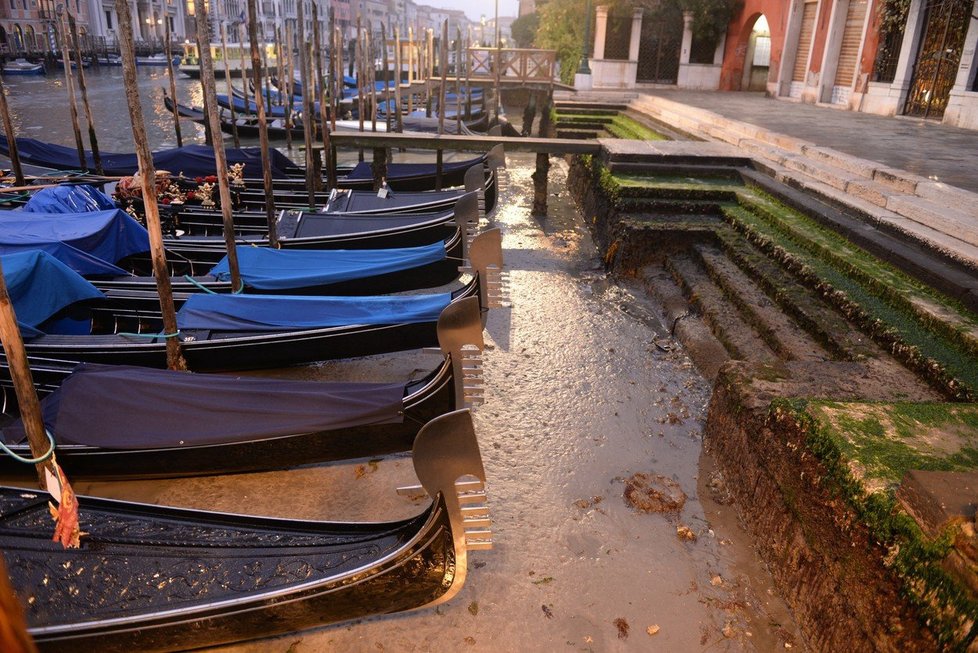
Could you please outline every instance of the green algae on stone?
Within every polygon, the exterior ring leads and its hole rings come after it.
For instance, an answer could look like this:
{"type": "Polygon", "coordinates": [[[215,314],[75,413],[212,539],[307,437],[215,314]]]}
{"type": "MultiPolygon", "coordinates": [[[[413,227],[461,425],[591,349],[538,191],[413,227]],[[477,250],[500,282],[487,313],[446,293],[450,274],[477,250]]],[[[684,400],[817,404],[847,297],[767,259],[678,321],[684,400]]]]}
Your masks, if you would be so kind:
{"type": "MultiPolygon", "coordinates": [[[[970,423],[978,412],[978,407],[956,405],[951,414],[944,414],[940,404],[870,404],[778,399],[772,402],[768,414],[768,425],[781,431],[797,429],[802,433],[807,449],[814,454],[825,468],[825,476],[818,484],[832,494],[844,500],[847,506],[866,527],[881,550],[886,552],[882,562],[901,582],[904,596],[919,612],[921,623],[934,632],[943,648],[950,650],[965,650],[974,642],[977,631],[972,626],[978,622],[978,602],[968,586],[944,565],[952,552],[958,528],[951,525],[935,537],[928,537],[916,522],[899,505],[891,482],[882,482],[897,476],[897,468],[915,457],[904,454],[882,458],[886,465],[869,470],[865,464],[865,447],[851,458],[852,442],[871,438],[880,430],[866,414],[867,405],[892,414],[922,416],[926,425],[970,423]],[[851,423],[857,428],[845,430],[837,416],[850,413],[851,423]],[[870,476],[883,470],[886,478],[870,476]],[[834,411],[833,419],[828,419],[829,411],[834,411]]],[[[961,468],[973,469],[975,465],[961,468]]]]}

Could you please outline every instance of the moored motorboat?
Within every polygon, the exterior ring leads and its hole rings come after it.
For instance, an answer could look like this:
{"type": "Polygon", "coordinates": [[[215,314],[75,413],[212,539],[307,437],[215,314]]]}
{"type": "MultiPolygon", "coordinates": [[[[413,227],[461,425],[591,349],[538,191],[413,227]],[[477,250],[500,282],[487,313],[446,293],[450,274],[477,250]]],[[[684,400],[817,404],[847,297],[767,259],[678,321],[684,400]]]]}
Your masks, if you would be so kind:
{"type": "Polygon", "coordinates": [[[18,58],[3,64],[2,74],[7,75],[42,75],[46,73],[43,64],[30,62],[22,58],[18,58]]]}
{"type": "Polygon", "coordinates": [[[412,519],[383,523],[330,523],[243,516],[79,497],[81,549],[64,549],[52,540],[47,495],[21,488],[0,489],[0,546],[15,590],[26,602],[29,633],[43,650],[120,652],[169,650],[204,647],[324,625],[371,615],[435,606],[455,596],[465,581],[469,550],[491,548],[484,470],[470,414],[463,409],[432,420],[418,434],[413,449],[414,470],[432,503],[412,519]]]}

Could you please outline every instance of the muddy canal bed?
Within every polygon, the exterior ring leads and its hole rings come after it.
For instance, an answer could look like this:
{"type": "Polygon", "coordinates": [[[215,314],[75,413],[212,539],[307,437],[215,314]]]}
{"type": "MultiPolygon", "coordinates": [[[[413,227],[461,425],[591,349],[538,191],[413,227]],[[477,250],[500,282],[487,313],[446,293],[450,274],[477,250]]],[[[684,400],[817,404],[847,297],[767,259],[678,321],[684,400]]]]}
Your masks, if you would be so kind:
{"type": "MultiPolygon", "coordinates": [[[[770,650],[798,645],[785,611],[770,589],[733,518],[733,508],[704,497],[709,480],[701,470],[702,434],[710,387],[656,317],[657,309],[608,281],[583,221],[565,188],[567,168],[562,161],[551,170],[550,218],[530,216],[532,156],[510,156],[509,184],[494,223],[503,230],[506,265],[510,272],[511,307],[490,312],[485,356],[486,403],[476,411],[476,426],[487,472],[494,550],[471,554],[467,584],[458,596],[438,608],[366,620],[223,648],[238,651],[347,651],[770,650]]],[[[395,494],[396,487],[416,482],[408,456],[404,455],[258,474],[127,483],[77,483],[78,492],[156,503],[299,518],[387,521],[416,514],[423,502],[395,494]]],[[[412,352],[285,371],[286,375],[319,378],[398,378],[430,368],[434,358],[412,352]]]]}

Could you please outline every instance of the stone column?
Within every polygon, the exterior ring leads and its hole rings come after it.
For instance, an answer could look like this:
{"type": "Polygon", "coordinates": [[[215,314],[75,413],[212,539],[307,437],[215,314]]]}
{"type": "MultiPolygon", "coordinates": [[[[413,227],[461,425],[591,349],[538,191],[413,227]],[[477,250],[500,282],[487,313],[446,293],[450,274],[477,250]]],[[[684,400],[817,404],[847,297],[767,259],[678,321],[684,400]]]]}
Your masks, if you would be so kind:
{"type": "Polygon", "coordinates": [[[595,30],[593,59],[602,60],[605,58],[605,48],[608,13],[609,9],[607,5],[596,6],[596,19],[595,30]]]}
{"type": "Polygon", "coordinates": [[[694,18],[693,12],[683,11],[683,20],[684,24],[681,48],[680,61],[681,64],[690,64],[692,37],[693,39],[692,26],[694,18]]]}
{"type": "MultiPolygon", "coordinates": [[[[919,42],[923,35],[924,23],[924,0],[912,0],[908,12],[907,23],[901,46],[899,60],[894,79],[891,85],[891,89],[898,92],[901,107],[909,87],[914,64],[919,46],[919,42]]],[[[897,108],[897,114],[902,113],[901,108],[897,108]]]]}
{"type": "MultiPolygon", "coordinates": [[[[952,91],[959,92],[965,92],[968,88],[968,84],[971,78],[971,70],[978,60],[975,56],[976,48],[978,48],[978,20],[971,20],[969,26],[963,46],[961,58],[954,86],[952,91]]],[[[976,0],[973,10],[973,15],[978,16],[978,0],[976,0]]]]}
{"type": "Polygon", "coordinates": [[[629,54],[629,60],[637,62],[639,58],[640,45],[641,41],[642,25],[644,9],[640,7],[633,10],[633,14],[630,37],[629,54]]]}

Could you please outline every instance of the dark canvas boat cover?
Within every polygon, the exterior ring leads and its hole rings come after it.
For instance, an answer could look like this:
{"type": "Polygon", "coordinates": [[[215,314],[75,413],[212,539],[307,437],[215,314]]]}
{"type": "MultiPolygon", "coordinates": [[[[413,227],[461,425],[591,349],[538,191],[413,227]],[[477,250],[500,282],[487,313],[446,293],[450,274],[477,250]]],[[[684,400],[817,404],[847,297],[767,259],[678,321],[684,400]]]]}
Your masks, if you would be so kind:
{"type": "Polygon", "coordinates": [[[33,213],[79,213],[117,209],[116,204],[106,195],[92,186],[85,184],[61,185],[42,189],[33,194],[20,210],[33,213]]]}
{"type": "Polygon", "coordinates": [[[378,231],[397,230],[428,224],[434,221],[446,222],[453,219],[453,210],[436,213],[385,215],[379,214],[348,217],[340,217],[333,214],[315,213],[304,213],[300,216],[294,238],[350,236],[378,231]]]}
{"type": "MultiPolygon", "coordinates": [[[[424,175],[436,175],[436,164],[408,163],[387,163],[387,180],[393,180],[400,178],[424,175]]],[[[359,163],[346,175],[346,179],[353,180],[369,180],[373,179],[372,163],[365,161],[359,163]]],[[[485,159],[485,155],[470,160],[457,162],[446,162],[443,166],[443,172],[447,174],[454,171],[465,170],[475,165],[481,164],[485,159]]],[[[406,129],[409,123],[405,122],[406,129]]]]}
{"type": "Polygon", "coordinates": [[[391,191],[384,197],[380,197],[374,191],[351,191],[341,192],[328,202],[325,208],[325,213],[392,210],[407,209],[413,206],[423,207],[436,203],[448,203],[458,199],[464,193],[460,190],[426,191],[391,191]]]}
{"type": "MultiPolygon", "coordinates": [[[[214,175],[216,171],[212,146],[202,145],[189,145],[184,147],[158,151],[153,154],[154,168],[191,177],[214,175]]],[[[58,169],[76,169],[79,163],[77,149],[26,138],[17,138],[17,142],[20,158],[24,163],[58,169]]],[[[244,173],[246,177],[262,177],[261,148],[248,148],[228,148],[226,152],[229,166],[239,163],[245,164],[244,173]]],[[[103,153],[101,155],[104,174],[114,176],[132,175],[139,169],[135,153],[103,153]]],[[[303,171],[277,150],[270,150],[271,158],[270,162],[273,178],[301,175],[303,171]]],[[[6,138],[0,134],[0,152],[6,156],[9,152],[6,138]]],[[[95,170],[94,160],[90,152],[86,152],[86,165],[89,170],[95,170]]]]}
{"type": "Polygon", "coordinates": [[[122,210],[114,209],[106,211],[79,213],[26,213],[18,211],[3,212],[0,216],[0,255],[27,250],[44,250],[81,275],[126,275],[125,271],[112,264],[127,256],[149,251],[149,240],[146,230],[122,210]]]}
{"type": "MultiPolygon", "coordinates": [[[[242,281],[249,287],[265,290],[297,288],[335,283],[406,270],[443,260],[446,256],[444,243],[438,242],[418,247],[375,250],[307,250],[291,249],[283,250],[264,247],[236,247],[242,281]]],[[[211,275],[222,281],[230,281],[231,277],[227,256],[210,271],[211,275]]]]}
{"type": "Polygon", "coordinates": [[[282,296],[193,294],[176,314],[179,329],[198,329],[224,331],[271,331],[313,329],[359,325],[404,324],[436,322],[441,312],[451,301],[451,292],[427,295],[348,297],[318,296],[282,296]]]}
{"type": "MultiPolygon", "coordinates": [[[[329,383],[190,373],[125,366],[80,364],[59,389],[42,401],[43,422],[59,444],[78,444],[113,449],[139,449],[228,443],[359,426],[400,422],[404,384],[356,383],[329,383]]],[[[20,420],[1,432],[8,444],[22,442],[26,437],[20,420]]]]}
{"type": "Polygon", "coordinates": [[[101,292],[58,260],[42,251],[32,250],[1,256],[4,277],[22,334],[26,339],[43,334],[36,328],[62,309],[76,302],[103,297],[101,292]]]}

